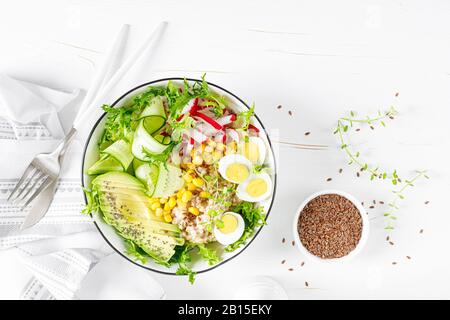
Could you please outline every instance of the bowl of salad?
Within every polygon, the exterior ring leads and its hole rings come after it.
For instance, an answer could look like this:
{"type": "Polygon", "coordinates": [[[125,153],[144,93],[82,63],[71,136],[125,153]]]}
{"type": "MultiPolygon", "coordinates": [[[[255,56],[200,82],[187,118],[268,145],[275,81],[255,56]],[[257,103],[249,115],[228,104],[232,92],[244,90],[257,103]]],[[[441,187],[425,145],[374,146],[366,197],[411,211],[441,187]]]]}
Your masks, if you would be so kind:
{"type": "Polygon", "coordinates": [[[254,106],[250,107],[242,100],[227,90],[201,79],[168,78],[149,82],[132,89],[123,95],[112,104],[102,106],[105,112],[92,129],[85,148],[82,167],[82,180],[85,192],[86,206],[83,212],[91,215],[99,231],[112,248],[125,258],[141,267],[164,274],[188,275],[190,282],[194,281],[195,275],[215,268],[237,256],[250,245],[266,223],[275,196],[276,178],[276,165],[270,139],[262,124],[254,112],[254,106]]]}

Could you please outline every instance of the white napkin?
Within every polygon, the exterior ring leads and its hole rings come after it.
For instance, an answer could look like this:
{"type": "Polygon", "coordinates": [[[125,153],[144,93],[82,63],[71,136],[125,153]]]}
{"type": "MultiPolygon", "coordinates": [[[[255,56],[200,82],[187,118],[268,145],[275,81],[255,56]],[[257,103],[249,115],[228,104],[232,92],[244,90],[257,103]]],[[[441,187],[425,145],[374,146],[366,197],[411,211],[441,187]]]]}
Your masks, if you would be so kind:
{"type": "MultiPolygon", "coordinates": [[[[54,139],[60,139],[64,137],[64,131],[59,118],[58,112],[67,105],[79,97],[80,93],[78,89],[66,92],[60,91],[14,79],[5,75],[0,75],[0,118],[6,119],[14,133],[16,139],[44,139],[52,137],[54,139]]],[[[3,125],[3,130],[8,128],[3,125]]],[[[6,134],[3,131],[2,135],[6,134]]]]}
{"type": "Polygon", "coordinates": [[[113,251],[100,236],[90,218],[80,213],[84,202],[81,187],[79,164],[81,160],[82,145],[76,140],[68,151],[64,168],[54,200],[47,214],[40,223],[24,231],[20,231],[20,226],[28,211],[22,212],[15,206],[7,203],[6,199],[31,159],[38,153],[52,150],[60,137],[64,136],[63,127],[59,120],[58,110],[78,97],[79,90],[63,92],[15,80],[5,76],[0,76],[0,115],[6,118],[0,122],[0,150],[2,150],[0,160],[0,250],[11,250],[17,258],[27,266],[33,275],[28,284],[23,290],[22,299],[74,299],[82,281],[95,264],[103,257],[109,254],[113,251]]]}

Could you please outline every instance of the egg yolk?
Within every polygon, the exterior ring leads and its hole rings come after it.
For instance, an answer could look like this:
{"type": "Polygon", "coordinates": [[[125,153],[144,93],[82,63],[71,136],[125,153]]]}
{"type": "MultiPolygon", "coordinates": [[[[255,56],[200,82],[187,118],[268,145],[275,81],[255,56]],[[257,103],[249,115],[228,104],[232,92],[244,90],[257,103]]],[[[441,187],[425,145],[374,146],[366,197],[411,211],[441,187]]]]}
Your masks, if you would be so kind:
{"type": "Polygon", "coordinates": [[[237,163],[236,163],[229,165],[226,170],[226,176],[231,180],[238,183],[244,182],[248,177],[249,175],[249,171],[247,167],[245,165],[237,163]]]}
{"type": "Polygon", "coordinates": [[[257,143],[247,142],[243,144],[243,155],[252,162],[255,163],[257,163],[259,158],[259,149],[257,143]]]}
{"type": "Polygon", "coordinates": [[[252,197],[258,197],[266,193],[268,189],[268,186],[265,180],[260,178],[258,178],[249,182],[246,189],[247,193],[252,197]]]}
{"type": "Polygon", "coordinates": [[[232,215],[228,214],[229,215],[224,215],[221,219],[223,226],[220,228],[219,229],[222,233],[227,234],[234,232],[237,228],[238,224],[238,222],[237,218],[232,215]]]}

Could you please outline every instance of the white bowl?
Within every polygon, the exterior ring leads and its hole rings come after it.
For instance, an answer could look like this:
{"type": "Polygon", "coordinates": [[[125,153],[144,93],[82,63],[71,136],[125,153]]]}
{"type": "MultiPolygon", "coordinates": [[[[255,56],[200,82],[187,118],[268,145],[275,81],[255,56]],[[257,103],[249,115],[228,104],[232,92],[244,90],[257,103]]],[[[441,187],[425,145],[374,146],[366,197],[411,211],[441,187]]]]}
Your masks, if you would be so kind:
{"type": "Polygon", "coordinates": [[[370,227],[369,226],[369,220],[366,212],[360,201],[351,195],[345,192],[337,190],[325,190],[314,193],[310,196],[304,200],[297,210],[294,220],[293,225],[293,235],[295,240],[296,246],[302,254],[310,260],[326,263],[341,262],[345,262],[350,260],[360,253],[367,241],[368,236],[370,227]],[[356,206],[362,219],[362,232],[361,237],[356,247],[347,255],[339,258],[327,259],[322,258],[315,255],[308,251],[302,243],[297,229],[298,227],[298,221],[300,217],[301,213],[306,205],[312,200],[317,197],[326,194],[336,194],[344,197],[350,201],[356,206]]]}
{"type": "MultiPolygon", "coordinates": [[[[150,258],[146,264],[136,260],[127,254],[125,244],[114,228],[103,221],[99,214],[92,214],[95,224],[103,237],[110,246],[119,254],[131,262],[146,269],[161,273],[174,275],[178,266],[174,265],[169,268],[160,265],[154,262],[150,258]]],[[[92,178],[85,173],[87,169],[99,158],[97,143],[103,132],[106,118],[104,114],[96,123],[90,133],[84,152],[82,168],[82,182],[84,187],[88,188],[92,178]]],[[[272,170],[271,177],[273,181],[272,193],[270,197],[261,203],[264,209],[267,218],[273,203],[275,195],[276,183],[276,168],[275,159],[271,143],[264,127],[256,115],[254,117],[254,125],[260,129],[260,136],[266,145],[268,151],[266,163],[272,170]]],[[[237,256],[246,249],[259,233],[263,226],[257,229],[252,237],[248,239],[246,244],[232,252],[224,252],[220,253],[222,259],[218,264],[211,266],[203,260],[194,257],[193,271],[200,273],[211,270],[221,265],[237,256]]],[[[167,85],[168,81],[183,84],[183,78],[167,78],[146,83],[132,89],[124,94],[114,102],[111,106],[120,106],[127,103],[136,95],[144,91],[150,86],[162,86],[167,85]]],[[[248,105],[242,100],[232,93],[212,83],[208,83],[211,89],[221,95],[226,96],[230,103],[230,107],[237,112],[249,109],[248,105]]],[[[199,81],[195,79],[187,79],[188,82],[199,81]]]]}

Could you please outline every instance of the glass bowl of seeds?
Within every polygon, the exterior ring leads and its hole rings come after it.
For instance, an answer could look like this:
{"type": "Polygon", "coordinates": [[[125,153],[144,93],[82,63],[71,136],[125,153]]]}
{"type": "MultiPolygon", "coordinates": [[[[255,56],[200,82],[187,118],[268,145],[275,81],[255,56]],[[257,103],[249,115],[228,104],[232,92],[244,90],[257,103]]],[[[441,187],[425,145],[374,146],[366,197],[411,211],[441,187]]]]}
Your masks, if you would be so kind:
{"type": "Polygon", "coordinates": [[[367,240],[369,232],[369,221],[366,211],[358,200],[346,192],[335,190],[325,190],[313,194],[303,201],[296,213],[293,225],[293,233],[296,245],[302,254],[311,260],[323,262],[340,262],[349,260],[355,257],[363,248],[367,240]]]}

